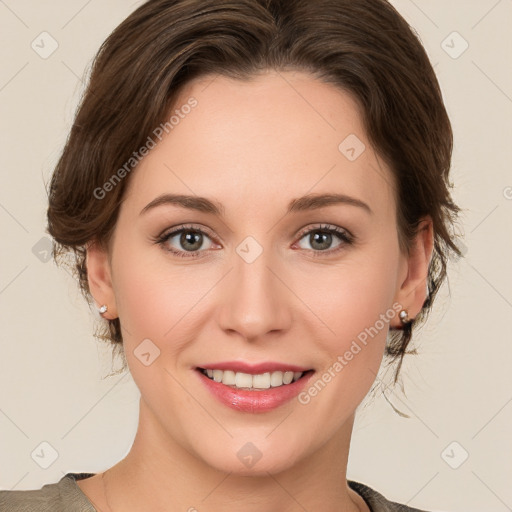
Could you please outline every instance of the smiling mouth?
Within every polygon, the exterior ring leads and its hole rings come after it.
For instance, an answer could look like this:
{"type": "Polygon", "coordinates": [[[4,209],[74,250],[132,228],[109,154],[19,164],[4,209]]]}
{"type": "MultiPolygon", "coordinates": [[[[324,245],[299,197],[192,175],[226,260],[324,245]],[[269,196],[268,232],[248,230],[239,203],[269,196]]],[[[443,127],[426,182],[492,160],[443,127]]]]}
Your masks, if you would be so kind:
{"type": "Polygon", "coordinates": [[[236,389],[255,391],[262,391],[274,388],[279,388],[294,383],[308,374],[313,373],[314,369],[303,372],[282,371],[265,372],[260,374],[250,374],[242,372],[237,372],[230,370],[210,369],[206,369],[198,367],[197,370],[211,380],[221,383],[229,387],[236,389]]]}

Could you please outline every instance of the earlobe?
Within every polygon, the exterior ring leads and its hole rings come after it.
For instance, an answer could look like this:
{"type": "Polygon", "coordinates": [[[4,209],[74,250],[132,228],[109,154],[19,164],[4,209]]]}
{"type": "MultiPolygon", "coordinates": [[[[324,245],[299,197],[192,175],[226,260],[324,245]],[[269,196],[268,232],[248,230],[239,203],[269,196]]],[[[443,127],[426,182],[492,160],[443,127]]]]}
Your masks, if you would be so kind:
{"type": "MultiPolygon", "coordinates": [[[[430,217],[424,217],[420,223],[415,238],[412,242],[408,256],[406,257],[407,273],[397,292],[395,299],[407,313],[410,320],[413,320],[419,314],[427,297],[427,282],[430,262],[432,255],[434,241],[433,230],[433,224],[430,217]]],[[[398,318],[395,327],[401,328],[401,322],[398,318]]]]}
{"type": "Polygon", "coordinates": [[[103,318],[110,319],[118,318],[111,276],[111,269],[107,250],[102,247],[97,241],[92,241],[87,244],[86,251],[86,261],[87,275],[90,293],[94,299],[96,308],[103,318]]]}

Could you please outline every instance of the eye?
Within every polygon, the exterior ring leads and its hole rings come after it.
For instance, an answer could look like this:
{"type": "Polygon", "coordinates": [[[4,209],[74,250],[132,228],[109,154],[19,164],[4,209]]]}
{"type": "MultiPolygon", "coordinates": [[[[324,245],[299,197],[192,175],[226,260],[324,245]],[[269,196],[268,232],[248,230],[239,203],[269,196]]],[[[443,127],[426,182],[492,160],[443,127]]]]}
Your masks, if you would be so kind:
{"type": "MultiPolygon", "coordinates": [[[[213,236],[207,233],[205,229],[192,225],[184,225],[169,231],[165,232],[156,239],[156,243],[160,244],[165,250],[181,258],[196,258],[201,257],[201,253],[209,248],[204,246],[207,240],[212,240],[213,236]]],[[[310,243],[312,253],[315,257],[335,253],[343,249],[348,245],[353,244],[355,237],[345,230],[336,226],[324,225],[320,225],[303,232],[299,235],[301,240],[305,238],[310,243]],[[338,243],[334,249],[329,248],[333,242],[333,236],[338,239],[338,243]]]]}
{"type": "Polygon", "coordinates": [[[188,258],[196,258],[200,256],[200,250],[205,250],[205,240],[211,237],[202,229],[192,226],[181,226],[177,229],[166,232],[158,238],[157,242],[166,250],[174,254],[179,257],[188,258]]]}
{"type": "Polygon", "coordinates": [[[339,251],[350,245],[354,242],[354,237],[347,231],[336,226],[320,225],[301,233],[301,240],[305,238],[309,243],[314,256],[324,256],[321,253],[331,254],[339,251]],[[333,236],[339,240],[339,244],[333,249],[328,248],[333,244],[333,236]]]}

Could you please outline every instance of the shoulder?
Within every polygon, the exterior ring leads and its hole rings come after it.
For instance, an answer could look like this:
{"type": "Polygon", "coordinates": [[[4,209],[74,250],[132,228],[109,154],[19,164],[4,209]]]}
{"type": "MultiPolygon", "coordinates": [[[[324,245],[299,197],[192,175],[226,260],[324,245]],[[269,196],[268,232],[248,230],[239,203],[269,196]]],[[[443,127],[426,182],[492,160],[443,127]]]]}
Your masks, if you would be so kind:
{"type": "Polygon", "coordinates": [[[68,473],[57,482],[44,485],[42,488],[34,490],[6,490],[0,491],[0,510],[12,512],[97,512],[76,484],[75,480],[92,476],[92,474],[86,473],[68,473]]]}
{"type": "Polygon", "coordinates": [[[363,497],[372,512],[428,512],[420,509],[410,507],[405,505],[387,500],[383,495],[364,484],[355,481],[347,480],[349,487],[363,497]]]}

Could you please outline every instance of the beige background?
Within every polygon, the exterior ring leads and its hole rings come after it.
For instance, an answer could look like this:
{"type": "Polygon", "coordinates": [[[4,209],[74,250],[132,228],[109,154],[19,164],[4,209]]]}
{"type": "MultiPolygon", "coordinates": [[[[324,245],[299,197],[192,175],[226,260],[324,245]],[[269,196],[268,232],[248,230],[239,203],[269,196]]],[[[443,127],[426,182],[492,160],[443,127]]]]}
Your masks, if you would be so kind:
{"type": "MultiPolygon", "coordinates": [[[[492,0],[394,0],[394,5],[420,34],[439,76],[456,135],[452,177],[456,185],[455,198],[465,210],[462,219],[467,256],[452,266],[450,282],[439,301],[435,313],[417,340],[420,355],[407,359],[403,372],[406,396],[397,389],[387,389],[388,400],[412,418],[400,418],[381,395],[362,408],[355,427],[348,476],[374,487],[389,498],[431,511],[496,512],[512,510],[512,340],[510,322],[512,310],[512,239],[510,230],[512,209],[511,138],[512,87],[511,48],[512,1],[492,0]],[[468,459],[456,469],[452,469],[461,462],[467,451],[468,459]],[[465,42],[470,45],[458,58],[465,42]]],[[[92,338],[93,316],[68,274],[45,260],[45,185],[63,146],[91,59],[109,32],[141,3],[116,0],[59,0],[52,1],[0,0],[0,80],[1,158],[0,217],[1,227],[0,310],[2,314],[0,392],[0,489],[33,489],[58,480],[66,471],[102,471],[126,455],[136,430],[139,393],[128,373],[102,379],[110,370],[110,353],[92,338]],[[44,30],[59,43],[55,52],[44,60],[30,46],[44,30]],[[59,455],[46,470],[40,465],[51,462],[52,449],[59,455]],[[43,448],[46,460],[36,456],[43,448]]]]}

